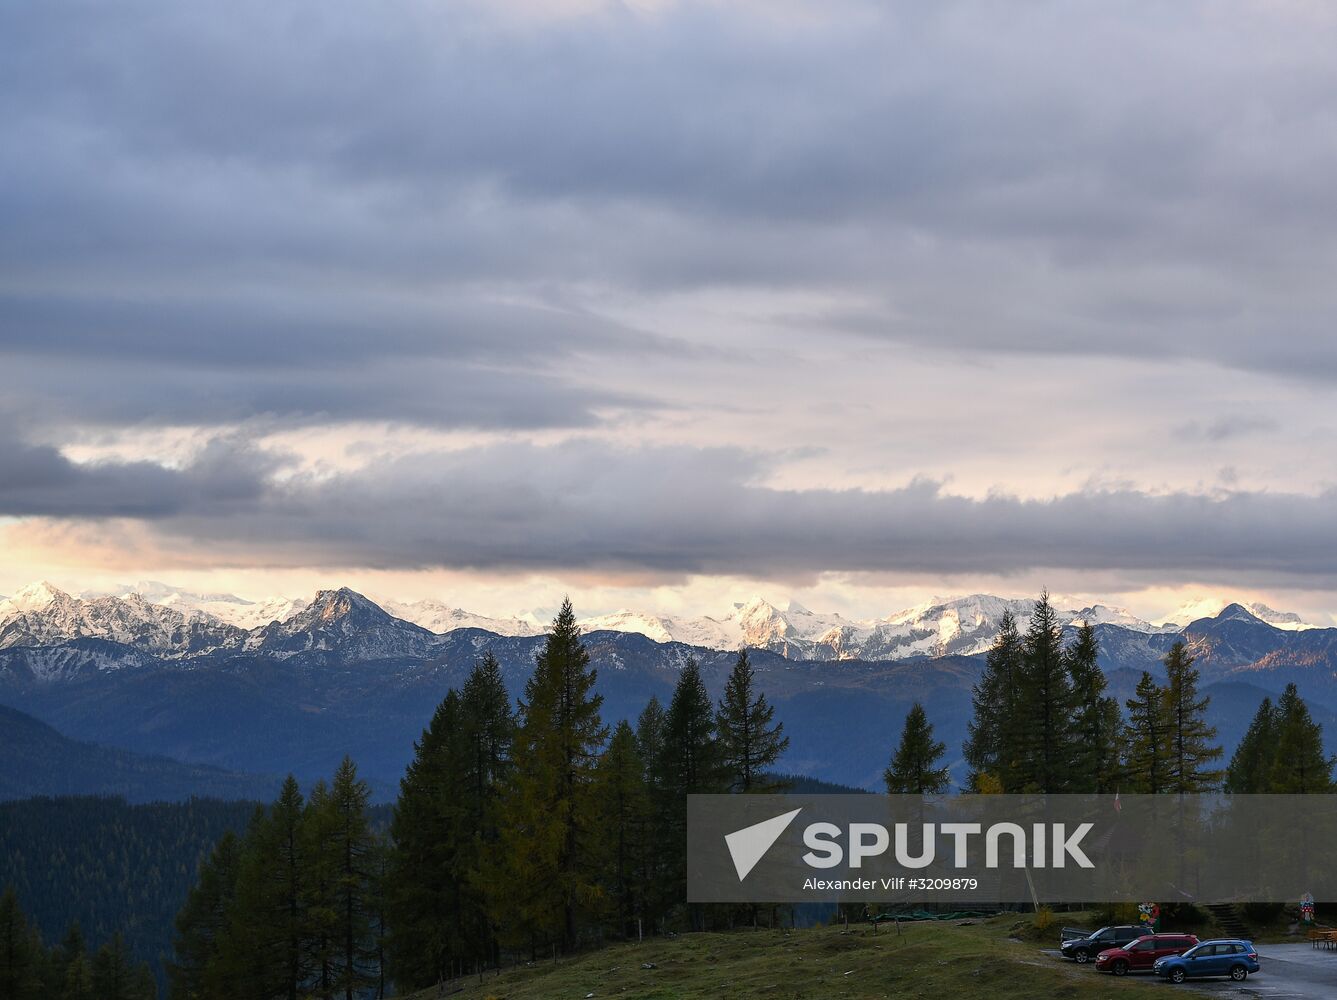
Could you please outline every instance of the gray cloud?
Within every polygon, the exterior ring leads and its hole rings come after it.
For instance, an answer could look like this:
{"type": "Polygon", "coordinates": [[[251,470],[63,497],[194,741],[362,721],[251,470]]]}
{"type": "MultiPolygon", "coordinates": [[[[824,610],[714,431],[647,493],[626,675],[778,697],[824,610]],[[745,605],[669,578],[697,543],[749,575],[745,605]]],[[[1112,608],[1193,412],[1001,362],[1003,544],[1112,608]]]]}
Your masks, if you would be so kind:
{"type": "MultiPolygon", "coordinates": [[[[987,4],[836,4],[821,13],[682,3],[649,18],[618,10],[535,25],[471,4],[363,8],[259,4],[44,4],[0,13],[0,99],[11,137],[0,163],[0,256],[12,278],[50,292],[2,307],[12,318],[4,344],[85,345],[95,356],[148,335],[93,338],[77,322],[76,288],[148,288],[156,322],[197,345],[160,348],[225,365],[306,348],[312,363],[356,362],[373,342],[386,350],[508,351],[520,367],[533,363],[539,342],[590,341],[593,317],[536,328],[516,314],[482,326],[403,316],[402,299],[429,290],[472,318],[499,295],[573,293],[591,281],[631,292],[721,286],[841,289],[872,305],[824,318],[830,327],[943,348],[1188,357],[1236,367],[1325,380],[1337,376],[1337,301],[1329,277],[1337,260],[1336,146],[1325,96],[1337,86],[1333,23],[1319,12],[1242,2],[1226,6],[1137,4],[1102,14],[1050,6],[1002,15],[987,4]],[[303,302],[298,320],[266,314],[275,289],[303,302]],[[358,301],[350,286],[379,288],[380,302],[358,301]]],[[[592,341],[635,346],[635,333],[592,341]]],[[[92,306],[116,312],[105,294],[92,306]]]]}
{"type": "Polygon", "coordinates": [[[1259,3],[1126,4],[1106,10],[965,3],[679,4],[645,17],[614,4],[592,16],[530,20],[490,4],[149,3],[54,2],[0,8],[0,411],[11,437],[0,449],[0,513],[74,518],[139,517],[170,541],[332,565],[628,568],[652,573],[1007,572],[1026,566],[1332,576],[1330,467],[1321,460],[1327,431],[1301,411],[1327,412],[1337,380],[1337,137],[1328,96],[1337,91],[1337,21],[1321,9],[1259,3]],[[725,447],[619,451],[582,444],[428,454],[329,479],[306,479],[232,437],[180,470],[140,462],[85,466],[17,440],[59,442],[106,429],[377,421],[447,428],[611,430],[626,412],[662,419],[654,439],[722,442],[725,447]],[[1049,502],[955,498],[930,482],[888,491],[775,490],[755,485],[774,468],[752,447],[766,432],[882,483],[887,453],[910,474],[957,454],[1044,459],[1043,426],[1086,419],[1110,454],[1080,455],[1080,427],[1050,465],[1136,486],[1068,492],[1049,502]],[[1168,426],[1188,441],[1171,461],[1211,451],[1201,482],[1228,458],[1245,483],[1301,482],[1316,495],[1241,490],[1212,496],[1150,488],[1160,474],[1127,455],[1168,426]],[[987,366],[1002,354],[1062,360],[1030,374],[1008,365],[1008,386],[958,399],[957,366],[987,366]],[[1090,417],[1046,405],[1059,378],[1118,400],[1090,417]],[[1279,375],[1299,381],[1285,417],[1292,450],[1264,455],[1279,375]],[[803,392],[849,419],[818,442],[793,432],[812,410],[792,405],[803,392]],[[1181,393],[1196,400],[1149,429],[1153,403],[1181,393]],[[1184,419],[1228,410],[1218,379],[1258,416],[1184,419]]]}
{"type": "Polygon", "coordinates": [[[119,517],[156,520],[178,516],[212,517],[253,510],[265,501],[270,475],[282,466],[279,456],[256,450],[237,440],[219,439],[208,444],[187,468],[174,470],[149,461],[75,464],[53,447],[26,445],[10,438],[0,438],[0,513],[12,516],[38,515],[59,518],[99,518],[119,517]]]}
{"type": "Polygon", "coordinates": [[[227,443],[178,473],[141,464],[74,469],[44,448],[4,455],[0,513],[44,513],[72,517],[130,516],[146,519],[169,547],[186,540],[193,551],[269,563],[387,568],[479,568],[501,571],[547,570],[629,572],[670,579],[696,573],[805,578],[829,571],[949,574],[1004,574],[1034,569],[1125,571],[1153,576],[1265,576],[1337,585],[1337,544],[1328,528],[1337,512],[1337,492],[1313,496],[1243,492],[1153,495],[1133,489],[1091,489],[1040,502],[998,494],[980,500],[953,496],[929,480],[886,491],[780,490],[757,484],[768,468],[767,457],[728,449],[610,449],[587,441],[548,447],[506,445],[385,460],[337,477],[270,476],[279,466],[227,443]],[[263,484],[245,471],[265,469],[263,484]]]}

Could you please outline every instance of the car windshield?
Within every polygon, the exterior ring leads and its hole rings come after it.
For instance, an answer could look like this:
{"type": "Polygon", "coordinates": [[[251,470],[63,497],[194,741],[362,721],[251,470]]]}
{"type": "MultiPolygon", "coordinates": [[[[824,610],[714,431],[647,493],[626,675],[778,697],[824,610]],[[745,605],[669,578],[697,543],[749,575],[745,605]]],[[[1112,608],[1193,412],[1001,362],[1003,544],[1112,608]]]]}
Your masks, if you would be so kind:
{"type": "Polygon", "coordinates": [[[1092,939],[1099,939],[1110,935],[1112,928],[1108,927],[1104,927],[1094,932],[1091,936],[1092,939]]]}
{"type": "Polygon", "coordinates": [[[1183,953],[1183,957],[1188,958],[1194,957],[1201,952],[1203,953],[1203,946],[1197,946],[1183,953]]]}

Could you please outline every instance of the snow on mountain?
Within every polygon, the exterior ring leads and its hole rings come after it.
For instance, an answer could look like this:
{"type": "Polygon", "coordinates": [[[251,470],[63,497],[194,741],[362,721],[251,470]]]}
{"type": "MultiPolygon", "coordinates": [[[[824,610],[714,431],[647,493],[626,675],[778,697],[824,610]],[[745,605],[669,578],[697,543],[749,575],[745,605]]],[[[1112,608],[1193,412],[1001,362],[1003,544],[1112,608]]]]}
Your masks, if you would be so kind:
{"type": "MultiPolygon", "coordinates": [[[[1234,602],[1219,598],[1208,597],[1191,599],[1166,616],[1167,627],[1174,626],[1182,627],[1202,619],[1217,617],[1223,610],[1234,602]]],[[[1291,631],[1302,631],[1326,626],[1305,621],[1297,613],[1277,611],[1260,602],[1239,605],[1256,618],[1276,628],[1291,631]]]]}
{"type": "MultiPolygon", "coordinates": [[[[45,582],[31,584],[0,603],[0,648],[52,646],[82,638],[111,640],[155,656],[181,657],[217,649],[281,656],[328,651],[366,659],[430,655],[443,634],[467,627],[510,637],[540,636],[547,625],[533,616],[491,619],[435,600],[375,602],[347,588],[319,592],[312,602],[290,597],[253,602],[230,594],[196,593],[149,580],[109,595],[74,597],[45,582]]],[[[759,596],[734,604],[720,616],[673,616],[625,610],[580,620],[585,633],[604,630],[642,634],[654,640],[726,650],[762,648],[789,658],[891,660],[920,656],[975,655],[991,648],[1004,613],[1012,613],[1019,629],[1026,629],[1034,601],[975,594],[953,598],[937,598],[881,618],[863,620],[812,611],[793,600],[782,608],[759,596]]],[[[1180,631],[1187,623],[1219,614],[1225,602],[1192,601],[1171,617],[1178,623],[1153,625],[1119,608],[1098,604],[1072,609],[1057,601],[1056,610],[1063,626],[1109,625],[1149,636],[1180,631]]],[[[1315,627],[1296,616],[1255,603],[1241,611],[1279,628],[1296,631],[1315,627]]]]}
{"type": "Polygon", "coordinates": [[[305,599],[277,596],[258,601],[252,601],[227,593],[203,593],[186,590],[156,581],[141,581],[132,585],[122,586],[111,592],[85,592],[81,597],[119,596],[124,599],[137,595],[150,603],[175,609],[186,615],[198,613],[247,631],[278,621],[284,621],[303,610],[309,604],[305,599]]]}
{"type": "Polygon", "coordinates": [[[271,623],[248,633],[245,642],[246,649],[283,657],[310,652],[337,652],[352,659],[365,660],[427,656],[439,639],[425,628],[393,616],[370,599],[347,588],[320,591],[309,605],[285,621],[271,623]]]}
{"type": "Polygon", "coordinates": [[[530,636],[542,634],[546,625],[531,615],[526,617],[499,619],[476,614],[430,599],[408,602],[377,598],[375,602],[394,616],[422,627],[434,633],[441,634],[463,628],[476,628],[506,636],[530,636]]]}
{"type": "Polygon", "coordinates": [[[183,655],[238,643],[241,631],[195,611],[186,613],[158,604],[152,604],[136,594],[125,598],[101,597],[87,600],[74,597],[44,581],[23,588],[0,605],[0,648],[52,645],[78,638],[101,638],[165,656],[183,655]]]}

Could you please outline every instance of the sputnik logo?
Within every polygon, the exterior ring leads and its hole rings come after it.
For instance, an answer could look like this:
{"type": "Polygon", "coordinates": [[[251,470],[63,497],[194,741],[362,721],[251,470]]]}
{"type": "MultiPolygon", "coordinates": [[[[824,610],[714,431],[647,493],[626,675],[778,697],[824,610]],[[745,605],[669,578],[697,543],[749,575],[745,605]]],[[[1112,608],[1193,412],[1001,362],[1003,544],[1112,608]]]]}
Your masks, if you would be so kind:
{"type": "Polygon", "coordinates": [[[726,835],[725,839],[741,883],[751,871],[788,827],[802,809],[801,807],[726,835]]]}

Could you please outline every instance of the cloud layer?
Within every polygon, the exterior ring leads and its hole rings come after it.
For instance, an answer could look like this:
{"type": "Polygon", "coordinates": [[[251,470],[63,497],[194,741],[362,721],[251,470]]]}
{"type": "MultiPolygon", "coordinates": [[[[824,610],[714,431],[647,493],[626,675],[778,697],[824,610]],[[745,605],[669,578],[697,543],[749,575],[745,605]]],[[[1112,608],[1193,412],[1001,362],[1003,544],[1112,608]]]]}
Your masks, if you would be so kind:
{"type": "Polygon", "coordinates": [[[1332,419],[1337,398],[1337,107],[1337,16],[1321,4],[1258,2],[1007,7],[978,3],[708,3],[533,5],[453,3],[98,3],[57,2],[0,9],[0,384],[0,514],[31,519],[135,519],[190,557],[373,566],[801,576],[833,571],[1014,572],[1030,566],[1315,581],[1337,565],[1323,538],[1337,485],[1332,419]],[[147,443],[168,430],[194,436],[185,458],[166,458],[147,443]],[[302,454],[303,433],[337,437],[339,456],[302,454]],[[441,447],[395,443],[415,434],[465,437],[441,447]]]}

